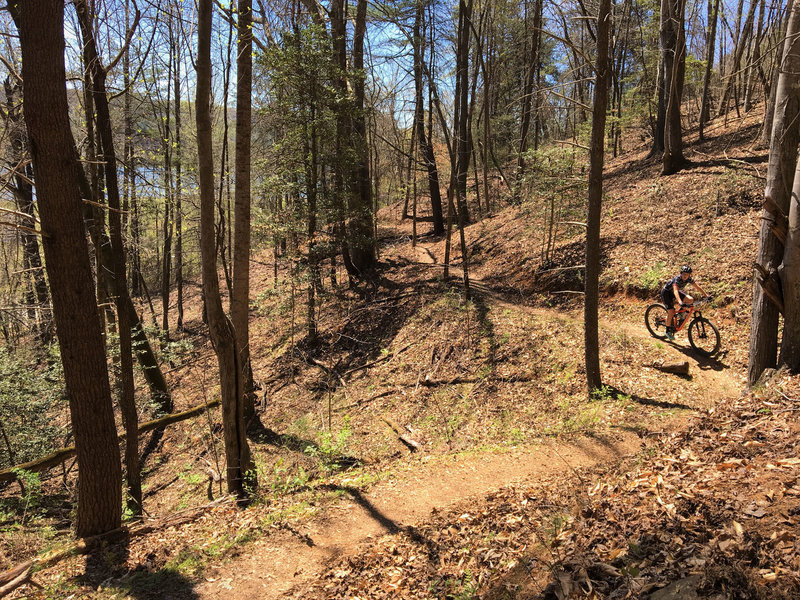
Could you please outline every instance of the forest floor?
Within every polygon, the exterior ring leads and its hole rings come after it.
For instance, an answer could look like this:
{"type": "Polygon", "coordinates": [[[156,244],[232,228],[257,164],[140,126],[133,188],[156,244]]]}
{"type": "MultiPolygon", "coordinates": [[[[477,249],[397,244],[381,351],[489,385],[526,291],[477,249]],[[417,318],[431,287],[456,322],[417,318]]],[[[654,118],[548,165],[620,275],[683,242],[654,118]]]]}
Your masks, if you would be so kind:
{"type": "MultiPolygon", "coordinates": [[[[583,377],[583,327],[580,231],[571,231],[581,200],[553,196],[494,211],[466,229],[473,299],[463,304],[459,245],[450,280],[442,281],[444,240],[423,234],[412,248],[410,222],[399,219],[399,205],[382,210],[380,275],[369,284],[348,291],[328,284],[318,307],[319,340],[310,343],[304,330],[305,288],[273,287],[271,258],[254,259],[251,346],[262,430],[251,439],[261,486],[251,507],[236,510],[207,475],[220,469],[218,417],[201,418],[170,428],[152,444],[145,462],[147,525],[152,531],[88,557],[75,557],[33,575],[40,589],[27,584],[14,593],[21,597],[164,598],[509,598],[632,597],[675,598],[791,597],[798,584],[792,527],[800,508],[794,474],[798,380],[780,375],[753,394],[743,395],[749,325],[750,266],[757,242],[759,187],[766,169],[766,152],[750,149],[758,124],[753,118],[708,128],[708,142],[689,141],[687,154],[693,162],[679,175],[663,179],[642,147],[608,163],[603,227],[601,339],[602,392],[587,399],[583,377]],[[709,358],[694,354],[683,333],[672,344],[649,336],[642,315],[661,285],[682,262],[692,262],[699,282],[716,298],[706,314],[722,331],[722,352],[709,358]],[[688,361],[689,375],[664,374],[659,365],[688,361]],[[566,225],[548,235],[550,214],[566,225]],[[398,439],[401,435],[417,444],[414,451],[398,439]]],[[[176,339],[169,378],[180,410],[215,396],[213,354],[203,334],[198,289],[187,290],[187,331],[176,339]]],[[[54,527],[43,513],[39,521],[50,531],[21,530],[3,538],[3,569],[64,542],[70,532],[54,527]]]]}

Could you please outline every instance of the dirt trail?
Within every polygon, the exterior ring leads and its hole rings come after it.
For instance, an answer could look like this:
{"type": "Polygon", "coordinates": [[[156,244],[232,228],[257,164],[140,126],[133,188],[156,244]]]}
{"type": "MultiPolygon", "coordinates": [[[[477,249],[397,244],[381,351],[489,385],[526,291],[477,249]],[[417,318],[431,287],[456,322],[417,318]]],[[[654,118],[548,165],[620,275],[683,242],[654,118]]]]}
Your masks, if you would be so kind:
{"type": "MultiPolygon", "coordinates": [[[[411,457],[407,462],[392,464],[392,476],[366,493],[343,486],[344,497],[340,502],[324,507],[320,514],[293,528],[277,527],[230,563],[207,569],[204,581],[195,587],[196,598],[236,600],[247,598],[303,598],[305,591],[334,559],[353,553],[376,537],[403,529],[425,519],[434,511],[441,510],[458,501],[485,496],[493,489],[516,482],[534,481],[544,476],[554,476],[574,468],[614,462],[637,451],[642,441],[634,434],[615,429],[611,435],[581,438],[571,443],[553,442],[519,447],[504,453],[479,452],[456,456],[411,457]]],[[[740,386],[739,375],[731,368],[718,362],[689,359],[692,371],[692,388],[704,390],[694,394],[690,405],[697,410],[707,408],[721,398],[735,395],[740,386]]],[[[685,360],[691,356],[679,343],[665,348],[665,355],[671,360],[685,360]]],[[[656,343],[641,326],[623,322],[621,326],[631,336],[656,343]]],[[[673,418],[672,427],[679,427],[684,417],[673,418]]],[[[538,313],[547,309],[525,308],[538,313]]]]}
{"type": "Polygon", "coordinates": [[[454,457],[420,458],[405,465],[402,471],[364,495],[352,489],[345,500],[334,506],[325,508],[324,514],[294,530],[278,529],[258,542],[244,555],[227,564],[207,570],[205,581],[195,588],[196,597],[203,599],[219,599],[304,597],[305,587],[314,581],[331,560],[356,551],[359,546],[378,536],[400,530],[426,518],[430,513],[471,497],[482,497],[493,489],[515,482],[531,481],[544,476],[555,476],[571,469],[613,461],[637,451],[641,442],[635,434],[619,432],[610,437],[582,438],[573,443],[548,443],[538,446],[515,449],[506,453],[472,454],[454,457]]]}

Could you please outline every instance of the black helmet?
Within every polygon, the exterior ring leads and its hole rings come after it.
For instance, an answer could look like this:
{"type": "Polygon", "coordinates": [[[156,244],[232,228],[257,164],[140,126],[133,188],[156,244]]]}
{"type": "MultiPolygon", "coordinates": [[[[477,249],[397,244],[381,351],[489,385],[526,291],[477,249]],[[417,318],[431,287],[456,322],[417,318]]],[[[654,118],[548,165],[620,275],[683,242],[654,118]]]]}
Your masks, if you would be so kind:
{"type": "Polygon", "coordinates": [[[683,265],[685,266],[682,266],[680,272],[682,273],[686,273],[690,274],[692,273],[692,269],[691,266],[687,265],[683,265]]]}

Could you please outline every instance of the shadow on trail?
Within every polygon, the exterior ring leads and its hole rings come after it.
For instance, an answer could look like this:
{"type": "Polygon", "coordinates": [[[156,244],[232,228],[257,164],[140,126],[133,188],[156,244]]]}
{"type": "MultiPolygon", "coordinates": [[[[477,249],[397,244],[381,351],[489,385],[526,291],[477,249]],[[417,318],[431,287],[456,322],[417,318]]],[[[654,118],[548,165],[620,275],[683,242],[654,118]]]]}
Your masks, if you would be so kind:
{"type": "Polygon", "coordinates": [[[354,502],[363,508],[375,522],[385,529],[386,533],[393,534],[403,533],[416,543],[425,547],[428,553],[430,561],[436,559],[436,564],[438,564],[438,554],[439,550],[437,544],[432,540],[422,535],[419,529],[413,526],[399,524],[385,515],[370,502],[357,487],[343,486],[332,484],[327,484],[317,488],[335,492],[344,492],[348,494],[354,502]]]}
{"type": "Polygon", "coordinates": [[[628,398],[637,403],[642,405],[666,409],[684,409],[693,410],[693,407],[682,403],[675,403],[647,398],[634,394],[628,394],[621,390],[613,386],[609,386],[612,396],[618,399],[623,397],[628,398]]]}
{"type": "Polygon", "coordinates": [[[675,349],[694,361],[699,369],[704,370],[711,370],[720,372],[730,368],[730,366],[720,360],[727,355],[727,351],[721,351],[715,355],[710,357],[701,355],[695,350],[690,347],[686,347],[667,340],[662,340],[669,344],[675,349]]]}

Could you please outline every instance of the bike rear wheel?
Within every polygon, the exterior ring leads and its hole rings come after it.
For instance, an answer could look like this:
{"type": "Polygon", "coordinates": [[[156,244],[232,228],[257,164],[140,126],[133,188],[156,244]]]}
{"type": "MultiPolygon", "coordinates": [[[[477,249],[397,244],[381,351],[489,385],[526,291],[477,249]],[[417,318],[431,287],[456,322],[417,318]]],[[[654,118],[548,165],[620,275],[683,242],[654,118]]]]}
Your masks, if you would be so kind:
{"type": "Polygon", "coordinates": [[[708,319],[702,318],[696,318],[690,324],[688,331],[688,336],[691,346],[699,353],[705,356],[711,356],[720,350],[720,335],[717,329],[708,319]]]}
{"type": "Polygon", "coordinates": [[[667,309],[664,305],[656,303],[647,307],[645,314],[645,323],[648,330],[652,336],[661,339],[666,339],[666,331],[667,309]]]}

